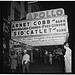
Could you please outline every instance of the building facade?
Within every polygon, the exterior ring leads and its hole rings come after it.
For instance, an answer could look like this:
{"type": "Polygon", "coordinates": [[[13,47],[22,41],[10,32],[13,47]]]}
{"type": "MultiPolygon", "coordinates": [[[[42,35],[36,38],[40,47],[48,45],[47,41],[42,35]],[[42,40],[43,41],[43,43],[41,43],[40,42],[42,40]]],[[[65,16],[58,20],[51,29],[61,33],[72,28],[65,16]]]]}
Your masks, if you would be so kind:
{"type": "MultiPolygon", "coordinates": [[[[38,11],[39,9],[37,3],[30,3],[30,4],[26,1],[12,1],[8,2],[3,2],[3,7],[2,5],[3,9],[2,7],[2,13],[3,17],[2,15],[3,19],[3,58],[4,60],[2,61],[7,62],[6,65],[10,64],[9,63],[9,58],[10,50],[10,46],[11,32],[11,22],[13,21],[17,21],[26,20],[26,17],[27,13],[32,12],[38,11]],[[7,55],[8,62],[6,59],[5,61],[6,57],[7,55]],[[9,34],[8,32],[9,30],[9,34]]],[[[29,52],[31,56],[31,60],[33,61],[33,54],[31,51],[29,52]]],[[[28,47],[27,47],[28,49],[30,48],[28,47]]]]}
{"type": "Polygon", "coordinates": [[[16,2],[12,1],[8,2],[10,1],[6,2],[2,2],[2,9],[1,13],[2,11],[1,15],[2,13],[3,26],[2,25],[3,29],[3,72],[5,72],[5,66],[8,67],[9,65],[9,60],[10,56],[9,58],[10,50],[10,46],[11,32],[11,21],[17,21],[18,20],[25,19],[26,13],[27,15],[27,10],[24,9],[28,9],[24,6],[26,5],[27,7],[27,3],[23,2],[18,2],[14,1],[16,2]]]}
{"type": "Polygon", "coordinates": [[[19,2],[21,1],[15,2],[13,1],[11,2],[10,11],[9,10],[10,14],[8,17],[9,22],[10,21],[14,20],[12,21],[17,21],[22,19],[22,18],[26,16],[27,12],[25,9],[28,9],[24,6],[26,5],[25,2],[19,2]]]}

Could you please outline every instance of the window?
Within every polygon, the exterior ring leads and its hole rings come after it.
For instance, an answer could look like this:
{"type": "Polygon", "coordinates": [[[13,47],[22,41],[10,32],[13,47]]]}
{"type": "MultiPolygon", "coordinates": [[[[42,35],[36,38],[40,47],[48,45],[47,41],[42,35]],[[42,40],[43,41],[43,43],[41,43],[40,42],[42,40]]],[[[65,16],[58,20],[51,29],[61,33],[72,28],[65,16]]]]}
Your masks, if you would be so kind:
{"type": "Polygon", "coordinates": [[[14,11],[14,19],[15,21],[20,20],[20,18],[21,12],[19,11],[15,8],[14,11]]]}

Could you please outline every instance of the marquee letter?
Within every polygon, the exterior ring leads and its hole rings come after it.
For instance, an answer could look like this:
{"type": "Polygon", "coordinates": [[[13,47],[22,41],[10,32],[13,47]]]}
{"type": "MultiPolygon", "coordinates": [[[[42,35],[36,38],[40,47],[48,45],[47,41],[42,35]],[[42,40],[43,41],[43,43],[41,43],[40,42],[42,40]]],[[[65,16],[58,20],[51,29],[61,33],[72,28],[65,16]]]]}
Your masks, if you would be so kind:
{"type": "Polygon", "coordinates": [[[42,31],[43,30],[39,29],[39,33],[42,33],[42,31]]]}
{"type": "Polygon", "coordinates": [[[23,27],[26,27],[26,23],[23,23],[23,27]]]}
{"type": "Polygon", "coordinates": [[[31,22],[27,22],[28,27],[30,23],[31,22]]]}
{"type": "Polygon", "coordinates": [[[44,19],[42,22],[42,24],[45,24],[46,23],[44,19]]]}
{"type": "Polygon", "coordinates": [[[57,16],[59,16],[63,15],[63,11],[61,10],[57,10],[56,12],[57,16]]]}
{"type": "Polygon", "coordinates": [[[50,22],[50,20],[47,20],[47,24],[51,23],[50,22]]]}
{"type": "Polygon", "coordinates": [[[33,24],[36,25],[36,21],[34,21],[33,24]]]}
{"type": "Polygon", "coordinates": [[[16,24],[16,27],[18,27],[18,24],[16,24]]]}
{"type": "Polygon", "coordinates": [[[23,33],[25,32],[21,31],[21,35],[25,34],[23,33]]]}
{"type": "Polygon", "coordinates": [[[37,35],[37,30],[35,30],[36,32],[37,35]]]}
{"type": "Polygon", "coordinates": [[[53,28],[49,28],[50,33],[51,31],[51,29],[53,28]]]}
{"type": "Polygon", "coordinates": [[[34,34],[33,31],[34,30],[31,30],[31,34],[34,34]]]}
{"type": "Polygon", "coordinates": [[[49,11],[46,12],[47,17],[51,17],[51,15],[49,15],[49,11]]]}
{"type": "Polygon", "coordinates": [[[32,15],[30,14],[29,13],[27,19],[33,19],[32,15]]]}
{"type": "Polygon", "coordinates": [[[34,19],[37,19],[38,13],[34,13],[34,19]]]}
{"type": "Polygon", "coordinates": [[[53,9],[51,12],[52,17],[53,17],[57,16],[55,15],[53,9]]]}
{"type": "Polygon", "coordinates": [[[27,34],[29,34],[29,30],[28,29],[27,34]]]}
{"type": "Polygon", "coordinates": [[[12,26],[13,27],[15,27],[13,23],[12,26]]]}
{"type": "Polygon", "coordinates": [[[15,31],[14,34],[15,37],[17,35],[15,31]]]}
{"type": "Polygon", "coordinates": [[[47,29],[44,29],[44,33],[47,33],[47,29]]]}
{"type": "Polygon", "coordinates": [[[42,18],[46,17],[45,16],[45,14],[46,13],[43,12],[39,13],[39,17],[42,18]]]}
{"type": "Polygon", "coordinates": [[[38,21],[38,25],[42,24],[41,23],[41,21],[38,21]]]}
{"type": "Polygon", "coordinates": [[[20,22],[19,27],[22,27],[22,23],[21,24],[20,22]]]}

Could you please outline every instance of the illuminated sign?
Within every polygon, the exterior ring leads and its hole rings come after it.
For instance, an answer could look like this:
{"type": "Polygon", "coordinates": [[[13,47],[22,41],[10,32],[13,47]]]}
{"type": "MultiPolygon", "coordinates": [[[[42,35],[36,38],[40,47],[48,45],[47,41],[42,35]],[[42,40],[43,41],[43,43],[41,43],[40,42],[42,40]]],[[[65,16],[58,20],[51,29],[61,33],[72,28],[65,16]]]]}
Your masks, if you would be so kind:
{"type": "Polygon", "coordinates": [[[66,41],[68,30],[68,28],[67,15],[65,15],[64,10],[63,8],[58,8],[60,9],[55,9],[43,11],[36,12],[30,13],[27,14],[26,19],[28,20],[17,21],[13,21],[11,27],[11,38],[16,41],[18,41],[30,46],[38,46],[53,45],[57,45],[64,44],[65,40],[66,41]]]}
{"type": "Polygon", "coordinates": [[[30,13],[27,14],[26,19],[30,20],[33,19],[41,19],[45,18],[54,17],[61,16],[65,14],[64,11],[64,9],[62,8],[57,8],[59,9],[54,9],[50,10],[42,11],[30,13]]]}
{"type": "Polygon", "coordinates": [[[64,33],[68,32],[68,28],[67,19],[67,15],[58,17],[51,18],[47,18],[38,20],[26,21],[25,20],[21,21],[16,21],[12,23],[11,32],[11,36],[12,38],[17,37],[23,37],[24,35],[24,37],[28,36],[32,36],[36,35],[34,36],[39,35],[53,34],[57,34],[64,33]]]}
{"type": "Polygon", "coordinates": [[[15,45],[20,45],[20,43],[15,41],[14,44],[15,45]]]}
{"type": "Polygon", "coordinates": [[[66,34],[53,35],[41,35],[43,36],[39,35],[41,36],[30,37],[24,38],[25,37],[19,38],[14,38],[14,40],[19,41],[25,44],[32,46],[39,46],[52,45],[58,45],[62,44],[60,45],[64,44],[64,43],[66,40],[66,35],[68,34],[64,33],[66,34]]]}

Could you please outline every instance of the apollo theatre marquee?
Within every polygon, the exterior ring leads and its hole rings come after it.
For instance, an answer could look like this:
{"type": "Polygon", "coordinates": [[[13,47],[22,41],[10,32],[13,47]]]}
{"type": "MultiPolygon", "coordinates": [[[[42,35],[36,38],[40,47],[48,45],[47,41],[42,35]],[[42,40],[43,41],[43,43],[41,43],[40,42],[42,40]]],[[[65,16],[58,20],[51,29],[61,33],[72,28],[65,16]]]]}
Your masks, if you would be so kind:
{"type": "Polygon", "coordinates": [[[26,19],[27,17],[27,20],[17,21],[13,21],[11,27],[11,37],[12,39],[26,44],[32,46],[37,46],[52,45],[58,45],[65,44],[63,43],[67,40],[66,39],[68,32],[68,26],[67,19],[67,15],[65,15],[64,9],[60,8],[59,9],[55,9],[44,11],[36,12],[32,13],[28,13],[26,19]]]}

